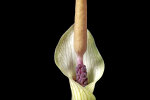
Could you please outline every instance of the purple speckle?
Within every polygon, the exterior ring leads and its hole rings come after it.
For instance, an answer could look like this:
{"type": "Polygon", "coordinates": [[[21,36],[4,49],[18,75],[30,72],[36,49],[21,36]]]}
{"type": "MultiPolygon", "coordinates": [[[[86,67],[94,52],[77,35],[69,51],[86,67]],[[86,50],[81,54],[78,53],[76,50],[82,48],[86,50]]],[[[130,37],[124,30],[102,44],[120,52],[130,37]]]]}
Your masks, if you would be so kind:
{"type": "Polygon", "coordinates": [[[84,85],[88,84],[87,80],[86,82],[85,80],[84,85]]]}
{"type": "Polygon", "coordinates": [[[82,73],[83,72],[86,72],[86,67],[85,66],[81,68],[82,73]]]}
{"type": "Polygon", "coordinates": [[[81,73],[81,76],[79,77],[84,78],[86,77],[86,73],[81,73]]]}
{"type": "Polygon", "coordinates": [[[80,76],[78,74],[76,77],[76,80],[79,80],[80,76]]]}
{"type": "Polygon", "coordinates": [[[87,74],[86,67],[87,66],[83,65],[79,64],[76,68],[76,83],[77,81],[80,85],[85,86],[88,84],[87,74]]]}

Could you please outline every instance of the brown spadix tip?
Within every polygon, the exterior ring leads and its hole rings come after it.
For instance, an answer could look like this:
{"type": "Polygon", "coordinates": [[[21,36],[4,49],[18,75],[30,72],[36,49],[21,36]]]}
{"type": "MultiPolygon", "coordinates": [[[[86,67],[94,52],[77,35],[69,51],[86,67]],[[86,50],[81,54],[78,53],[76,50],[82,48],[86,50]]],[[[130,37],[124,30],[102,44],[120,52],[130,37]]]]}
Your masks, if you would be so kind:
{"type": "Polygon", "coordinates": [[[75,16],[74,31],[74,47],[75,51],[77,54],[77,55],[82,57],[84,54],[86,50],[87,46],[87,0],[76,0],[75,12],[75,16]]]}

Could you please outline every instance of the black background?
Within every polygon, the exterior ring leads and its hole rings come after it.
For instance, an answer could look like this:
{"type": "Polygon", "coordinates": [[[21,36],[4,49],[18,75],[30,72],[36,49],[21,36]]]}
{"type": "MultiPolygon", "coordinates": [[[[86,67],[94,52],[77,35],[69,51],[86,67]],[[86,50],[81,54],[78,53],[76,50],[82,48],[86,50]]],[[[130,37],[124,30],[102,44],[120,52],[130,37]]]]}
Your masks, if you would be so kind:
{"type": "MultiPolygon", "coordinates": [[[[14,93],[11,98],[28,98],[39,99],[37,98],[45,99],[49,99],[54,98],[55,100],[59,100],[60,97],[63,100],[71,100],[71,92],[69,84],[69,80],[65,77],[57,67],[54,62],[54,54],[55,48],[59,40],[62,35],[74,22],[74,14],[75,0],[61,0],[57,1],[52,1],[46,2],[42,1],[28,2],[7,2],[7,6],[3,9],[7,9],[4,15],[6,19],[5,25],[11,27],[4,32],[9,32],[13,33],[8,35],[11,41],[9,42],[11,51],[8,51],[8,54],[11,54],[10,58],[15,67],[10,68],[10,72],[14,74],[8,76],[10,80],[8,84],[9,87],[6,91],[10,93],[14,93]],[[7,7],[10,5],[9,9],[7,7]]],[[[104,60],[105,64],[105,70],[103,75],[101,79],[97,82],[95,87],[94,94],[98,100],[102,99],[105,100],[109,98],[115,99],[119,99],[127,97],[131,93],[124,93],[125,90],[129,90],[125,86],[131,83],[129,81],[125,82],[125,78],[126,62],[130,62],[123,60],[130,55],[126,54],[130,49],[126,44],[130,40],[132,36],[130,34],[134,31],[130,28],[133,28],[134,17],[132,16],[135,12],[135,10],[131,8],[131,2],[109,1],[88,0],[88,28],[92,34],[95,40],[97,46],[104,60]]]]}

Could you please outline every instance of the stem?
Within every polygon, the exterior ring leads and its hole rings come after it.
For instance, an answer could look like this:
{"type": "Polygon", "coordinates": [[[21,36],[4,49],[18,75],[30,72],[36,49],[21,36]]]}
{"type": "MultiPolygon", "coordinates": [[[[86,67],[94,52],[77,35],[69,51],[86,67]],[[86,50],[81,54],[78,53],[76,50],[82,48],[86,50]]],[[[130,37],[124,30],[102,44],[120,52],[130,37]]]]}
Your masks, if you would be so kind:
{"type": "Polygon", "coordinates": [[[82,66],[83,64],[83,56],[78,56],[77,59],[77,65],[81,64],[82,66]]]}

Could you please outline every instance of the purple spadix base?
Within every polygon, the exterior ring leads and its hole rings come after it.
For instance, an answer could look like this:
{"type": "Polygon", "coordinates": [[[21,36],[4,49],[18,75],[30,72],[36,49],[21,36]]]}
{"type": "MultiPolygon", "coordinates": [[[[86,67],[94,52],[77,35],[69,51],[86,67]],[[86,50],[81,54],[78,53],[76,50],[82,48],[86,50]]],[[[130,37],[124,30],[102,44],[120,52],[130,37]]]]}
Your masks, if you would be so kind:
{"type": "Polygon", "coordinates": [[[86,66],[82,64],[78,64],[76,67],[76,82],[83,86],[83,87],[87,85],[88,84],[88,80],[87,75],[86,66]]]}

